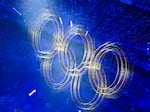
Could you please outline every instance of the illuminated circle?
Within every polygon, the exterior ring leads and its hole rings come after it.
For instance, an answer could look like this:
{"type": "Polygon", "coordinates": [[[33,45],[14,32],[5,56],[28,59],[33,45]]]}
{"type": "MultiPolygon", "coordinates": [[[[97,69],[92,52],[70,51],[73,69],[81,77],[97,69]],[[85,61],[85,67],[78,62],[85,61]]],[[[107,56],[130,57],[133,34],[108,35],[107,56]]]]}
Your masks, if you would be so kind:
{"type": "MultiPolygon", "coordinates": [[[[65,71],[64,71],[61,73],[65,75],[64,76],[60,82],[55,81],[53,77],[54,74],[52,74],[52,70],[51,72],[53,60],[54,56],[55,56],[59,53],[55,54],[52,58],[48,59],[44,59],[42,63],[42,67],[44,78],[48,85],[49,85],[53,88],[57,90],[61,90],[67,87],[70,81],[70,76],[65,73],[65,71]]],[[[57,68],[60,69],[62,68],[57,68]]]]}
{"type": "Polygon", "coordinates": [[[34,49],[37,54],[40,58],[50,58],[55,52],[55,43],[59,43],[62,41],[60,40],[63,36],[63,30],[61,26],[57,17],[54,16],[56,15],[53,15],[47,12],[43,13],[39,16],[39,17],[35,25],[35,27],[33,31],[33,35],[32,33],[33,36],[32,41],[34,49]],[[52,47],[47,50],[46,51],[41,48],[41,46],[42,46],[40,42],[41,38],[41,34],[45,25],[49,22],[51,21],[52,22],[56,31],[56,34],[53,35],[55,35],[54,40],[53,44],[52,42],[52,47]]]}
{"type": "MultiPolygon", "coordinates": [[[[107,53],[110,52],[112,52],[116,59],[117,65],[117,70],[114,81],[109,85],[107,85],[104,89],[103,87],[99,87],[100,90],[103,91],[103,95],[106,97],[111,97],[120,91],[126,82],[129,76],[129,67],[124,54],[120,48],[114,44],[112,43],[106,43],[102,45],[97,48],[96,50],[93,58],[94,62],[97,62],[102,63],[102,61],[107,53]]],[[[97,78],[94,77],[97,77],[99,75],[101,76],[102,74],[105,78],[105,72],[103,72],[103,69],[101,65],[100,68],[100,72],[97,72],[91,71],[96,74],[89,75],[89,78],[93,89],[97,92],[98,85],[97,82],[98,82],[97,78]]],[[[103,82],[107,83],[107,80],[103,80],[103,82]]],[[[100,94],[102,94],[101,92],[100,94]]]]}
{"type": "MultiPolygon", "coordinates": [[[[71,96],[74,101],[78,107],[84,110],[93,110],[99,106],[99,105],[102,101],[104,97],[102,89],[99,89],[100,85],[102,87],[104,88],[106,84],[104,84],[106,83],[102,81],[104,80],[103,78],[105,77],[99,76],[99,80],[102,80],[98,82],[98,84],[99,86],[97,86],[95,94],[93,97],[93,98],[86,102],[83,101],[80,94],[80,88],[81,84],[82,76],[78,76],[80,77],[74,77],[71,79],[70,90],[71,96]]],[[[90,75],[92,74],[87,74],[90,75]]]]}
{"type": "MultiPolygon", "coordinates": [[[[74,65],[75,63],[74,68],[71,68],[67,66],[65,61],[62,58],[61,62],[62,60],[62,64],[63,68],[67,71],[70,71],[71,75],[75,74],[76,76],[78,75],[82,75],[82,74],[85,70],[86,66],[88,66],[88,63],[94,50],[94,47],[91,39],[89,35],[87,35],[89,34],[85,35],[85,31],[81,26],[77,25],[78,26],[72,26],[69,30],[65,35],[65,41],[64,39],[65,47],[65,52],[63,52],[61,53],[61,57],[65,57],[65,54],[68,50],[69,49],[69,45],[72,39],[76,37],[74,36],[80,36],[83,42],[84,48],[84,54],[82,60],[79,65],[75,65],[77,64],[75,62],[74,65]]],[[[70,75],[69,73],[68,75],[70,75]]]]}

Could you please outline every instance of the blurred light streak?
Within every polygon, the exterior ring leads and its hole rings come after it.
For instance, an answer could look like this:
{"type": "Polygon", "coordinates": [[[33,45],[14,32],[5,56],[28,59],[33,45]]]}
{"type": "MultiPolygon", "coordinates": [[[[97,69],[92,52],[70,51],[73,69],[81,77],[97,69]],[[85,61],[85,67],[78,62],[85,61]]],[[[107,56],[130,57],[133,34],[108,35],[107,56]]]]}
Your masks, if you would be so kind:
{"type": "Polygon", "coordinates": [[[60,23],[63,24],[62,18],[60,17],[59,16],[60,23]]]}
{"type": "Polygon", "coordinates": [[[88,31],[86,31],[85,36],[89,35],[88,34],[88,31]]]}
{"type": "Polygon", "coordinates": [[[37,90],[32,90],[29,94],[29,96],[32,96],[36,91],[37,90]]]}
{"type": "Polygon", "coordinates": [[[21,14],[17,9],[13,7],[13,10],[17,12],[20,16],[22,16],[22,12],[21,14]]]}
{"type": "Polygon", "coordinates": [[[70,27],[74,26],[73,25],[72,19],[70,22],[70,27]]]}

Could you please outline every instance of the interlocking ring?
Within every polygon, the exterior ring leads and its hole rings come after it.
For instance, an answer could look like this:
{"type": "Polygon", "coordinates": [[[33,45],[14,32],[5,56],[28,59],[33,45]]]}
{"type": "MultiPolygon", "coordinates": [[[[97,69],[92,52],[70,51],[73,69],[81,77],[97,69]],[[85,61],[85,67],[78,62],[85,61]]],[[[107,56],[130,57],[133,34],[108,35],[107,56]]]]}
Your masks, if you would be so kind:
{"type": "MultiPolygon", "coordinates": [[[[89,35],[87,35],[89,34],[85,35],[85,31],[81,26],[77,25],[75,26],[74,26],[66,33],[64,42],[65,44],[65,52],[61,52],[61,57],[64,57],[69,48],[70,41],[76,36],[78,36],[76,35],[80,36],[83,42],[84,48],[84,54],[82,60],[79,65],[76,65],[72,68],[69,67],[69,69],[66,65],[66,63],[64,59],[61,59],[62,65],[64,67],[65,71],[69,71],[71,74],[72,75],[76,75],[74,76],[81,75],[85,70],[85,66],[88,66],[88,62],[90,61],[91,55],[93,53],[94,49],[94,47],[91,39],[89,35]]],[[[75,62],[74,64],[76,64],[75,62]]]]}
{"type": "Polygon", "coordinates": [[[130,71],[129,67],[130,68],[124,53],[118,46],[113,43],[108,42],[101,45],[96,49],[94,47],[93,43],[89,34],[87,34],[85,30],[79,25],[76,25],[72,26],[64,35],[63,27],[58,18],[54,15],[46,11],[47,12],[42,12],[37,21],[33,30],[33,36],[32,40],[34,49],[38,57],[41,58],[41,66],[46,83],[55,89],[60,90],[61,90],[65,88],[70,85],[70,93],[72,98],[75,102],[78,107],[84,110],[94,110],[104,98],[111,98],[121,91],[126,83],[129,77],[130,71]],[[116,60],[117,68],[115,78],[113,82],[109,85],[108,84],[105,71],[104,70],[102,64],[102,62],[105,57],[110,51],[114,56],[116,60]],[[56,34],[51,38],[54,38],[53,41],[51,48],[44,50],[40,47],[42,46],[40,42],[41,36],[42,31],[44,26],[50,21],[52,22],[56,31],[56,34]],[[88,77],[87,77],[90,83],[90,85],[95,94],[92,99],[86,102],[83,101],[80,94],[80,90],[81,82],[83,75],[87,70],[88,72],[88,77]],[[84,48],[84,54],[82,58],[82,61],[77,65],[76,59],[74,53],[70,47],[70,43],[75,36],[80,36],[83,42],[84,48]],[[64,75],[63,79],[59,82],[58,82],[53,78],[52,69],[53,64],[54,60],[53,60],[55,56],[59,56],[59,64],[61,65],[60,69],[62,70],[62,74],[64,75]]]}

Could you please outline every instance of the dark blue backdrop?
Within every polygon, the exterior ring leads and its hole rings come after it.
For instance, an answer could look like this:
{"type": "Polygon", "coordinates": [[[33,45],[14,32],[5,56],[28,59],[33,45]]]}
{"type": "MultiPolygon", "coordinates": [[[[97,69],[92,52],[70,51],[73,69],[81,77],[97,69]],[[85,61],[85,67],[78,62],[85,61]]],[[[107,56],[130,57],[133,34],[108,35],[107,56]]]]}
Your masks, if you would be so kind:
{"type": "MultiPolygon", "coordinates": [[[[95,112],[103,111],[106,112],[118,111],[121,112],[150,112],[150,2],[147,0],[77,0],[47,0],[48,5],[42,0],[0,0],[0,112],[78,112],[80,109],[76,107],[76,106],[71,99],[69,92],[69,89],[65,89],[64,91],[58,92],[52,89],[46,84],[40,71],[40,60],[36,55],[33,49],[31,36],[28,30],[32,28],[32,23],[38,14],[41,7],[46,7],[57,16],[61,16],[64,22],[65,30],[67,30],[69,25],[70,20],[72,20],[74,24],[81,24],[88,30],[94,41],[94,44],[97,46],[105,42],[109,41],[118,43],[122,48],[126,54],[129,62],[133,67],[133,76],[131,81],[126,90],[122,91],[122,96],[117,99],[105,99],[95,112]],[[31,96],[27,95],[34,89],[36,90],[36,93],[31,96]]],[[[86,93],[87,97],[90,93],[86,93]]],[[[107,68],[108,70],[111,68],[107,68]]]]}

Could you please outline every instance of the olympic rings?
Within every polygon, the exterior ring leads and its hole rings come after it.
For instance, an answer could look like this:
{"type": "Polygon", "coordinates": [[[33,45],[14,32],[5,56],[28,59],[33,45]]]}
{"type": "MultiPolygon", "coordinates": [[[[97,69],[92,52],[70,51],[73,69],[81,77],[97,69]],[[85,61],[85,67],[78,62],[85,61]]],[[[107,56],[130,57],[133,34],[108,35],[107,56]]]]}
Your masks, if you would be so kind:
{"type": "Polygon", "coordinates": [[[92,110],[96,109],[99,104],[103,99],[104,98],[111,98],[121,91],[126,83],[129,77],[130,73],[130,68],[124,53],[118,46],[113,43],[107,42],[101,45],[96,49],[95,48],[89,34],[86,34],[86,31],[79,25],[75,25],[70,28],[67,32],[68,33],[64,33],[63,27],[61,23],[58,18],[54,15],[48,12],[42,12],[37,21],[33,30],[32,40],[33,44],[33,47],[38,57],[42,59],[41,62],[41,66],[43,73],[44,78],[48,85],[57,90],[61,90],[66,88],[66,87],[70,85],[70,93],[72,98],[75,102],[78,107],[84,110],[92,110]],[[117,66],[115,78],[111,84],[109,86],[106,76],[105,70],[103,69],[102,62],[105,57],[110,51],[114,56],[116,61],[117,66]],[[42,49],[40,41],[41,41],[41,34],[44,27],[48,22],[52,22],[56,31],[56,33],[51,37],[49,38],[53,38],[53,42],[50,48],[46,49],[42,49]],[[87,102],[84,102],[81,97],[80,92],[80,88],[83,75],[87,70],[88,72],[88,79],[91,87],[95,94],[92,99],[87,102]],[[83,42],[84,48],[84,53],[82,59],[82,60],[77,66],[76,63],[76,59],[74,53],[70,47],[70,43],[75,36],[80,36],[83,42]],[[55,81],[53,77],[54,75],[52,72],[52,68],[54,60],[53,60],[55,56],[59,56],[59,63],[61,67],[60,68],[63,72],[64,76],[60,82],[55,81]]]}

